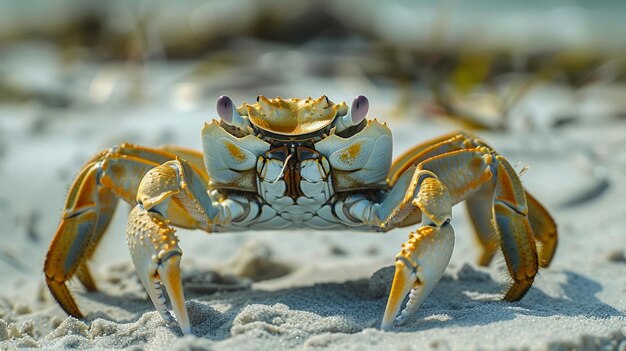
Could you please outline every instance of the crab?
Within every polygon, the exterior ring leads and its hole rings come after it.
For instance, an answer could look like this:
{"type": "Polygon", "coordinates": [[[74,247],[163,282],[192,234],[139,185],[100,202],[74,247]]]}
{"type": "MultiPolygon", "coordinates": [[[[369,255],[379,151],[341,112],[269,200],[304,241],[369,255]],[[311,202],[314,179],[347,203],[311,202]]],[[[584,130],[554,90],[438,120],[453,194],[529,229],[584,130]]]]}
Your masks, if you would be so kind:
{"type": "Polygon", "coordinates": [[[182,253],[174,227],[201,229],[209,233],[259,229],[272,230],[294,227],[306,227],[321,230],[372,230],[380,232],[419,224],[395,258],[395,272],[380,328],[388,330],[407,321],[437,284],[449,263],[454,244],[451,210],[454,204],[465,201],[482,252],[478,264],[488,265],[499,247],[503,254],[511,281],[503,296],[506,301],[520,300],[531,287],[539,267],[548,267],[558,244],[556,226],[548,211],[524,189],[516,172],[507,160],[482,140],[466,132],[451,133],[415,146],[392,162],[392,135],[389,128],[375,119],[365,119],[370,105],[366,97],[357,95],[349,108],[345,102],[335,104],[325,96],[315,99],[290,99],[258,97],[256,103],[236,106],[228,96],[217,98],[218,119],[206,124],[202,131],[203,153],[175,146],[152,148],[124,144],[101,152],[87,162],[71,185],[60,224],[50,245],[44,265],[45,278],[50,291],[65,312],[78,318],[83,316],[66,284],[75,276],[89,292],[97,289],[88,264],[113,215],[119,198],[132,205],[127,226],[126,238],[138,277],[159,314],[168,322],[173,321],[164,293],[168,296],[175,317],[184,335],[192,332],[185,303],[180,268],[182,253]]]}

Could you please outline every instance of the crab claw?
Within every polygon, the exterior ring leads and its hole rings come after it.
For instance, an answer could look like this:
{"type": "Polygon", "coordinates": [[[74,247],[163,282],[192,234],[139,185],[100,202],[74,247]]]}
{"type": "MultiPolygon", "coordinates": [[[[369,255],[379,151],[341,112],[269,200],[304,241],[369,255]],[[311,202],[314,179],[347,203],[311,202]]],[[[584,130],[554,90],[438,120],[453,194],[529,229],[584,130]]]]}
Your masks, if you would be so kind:
{"type": "Polygon", "coordinates": [[[180,267],[180,261],[181,255],[177,253],[173,253],[166,261],[159,265],[157,271],[163,285],[169,297],[172,308],[183,334],[187,335],[191,334],[191,327],[185,302],[181,280],[180,267]]]}
{"type": "Polygon", "coordinates": [[[157,310],[164,320],[168,322],[173,322],[173,318],[167,309],[167,303],[163,289],[167,293],[175,315],[182,332],[186,335],[191,334],[191,328],[182,287],[180,269],[180,260],[183,252],[178,245],[178,240],[175,235],[175,230],[169,225],[169,221],[155,211],[148,211],[140,204],[133,209],[129,216],[129,225],[127,231],[127,239],[133,262],[141,282],[157,310]]]}
{"type": "Polygon", "coordinates": [[[454,247],[454,232],[451,224],[445,223],[441,227],[431,226],[424,226],[409,235],[409,240],[404,244],[402,249],[396,258],[395,273],[390,293],[381,326],[381,330],[389,330],[393,325],[394,321],[399,324],[404,324],[431,292],[442,276],[449,262],[454,247]],[[409,298],[406,306],[398,317],[402,304],[408,294],[409,298]]]}

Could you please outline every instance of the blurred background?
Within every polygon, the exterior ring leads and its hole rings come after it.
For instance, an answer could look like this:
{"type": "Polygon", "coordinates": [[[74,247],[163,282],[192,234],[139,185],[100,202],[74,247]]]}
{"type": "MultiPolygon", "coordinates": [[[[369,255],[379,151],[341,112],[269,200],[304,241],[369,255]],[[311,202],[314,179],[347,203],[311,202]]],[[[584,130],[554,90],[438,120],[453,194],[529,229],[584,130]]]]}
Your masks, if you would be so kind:
{"type": "Polygon", "coordinates": [[[584,1],[384,1],[317,1],[245,0],[223,1],[187,0],[174,3],[167,1],[4,1],[0,1],[0,100],[3,105],[36,104],[51,118],[63,109],[83,109],[91,111],[116,106],[166,104],[175,111],[211,111],[216,95],[231,94],[236,102],[258,96],[317,96],[326,94],[338,100],[348,99],[360,92],[383,95],[385,104],[391,104],[392,116],[410,114],[412,118],[445,118],[468,128],[508,130],[518,128],[550,128],[598,115],[612,117],[624,114],[623,89],[626,45],[623,1],[603,1],[600,5],[584,1]]]}
{"type": "MultiPolygon", "coordinates": [[[[523,180],[551,208],[558,210],[557,221],[567,224],[568,209],[606,195],[613,185],[605,165],[612,164],[621,172],[626,171],[626,2],[620,1],[371,1],[189,0],[175,1],[18,1],[0,0],[0,245],[0,271],[18,286],[29,281],[41,282],[44,253],[58,223],[67,189],[79,169],[94,153],[125,141],[150,146],[172,143],[201,148],[200,131],[204,122],[215,117],[215,99],[228,93],[236,103],[255,100],[256,95],[294,97],[327,95],[333,102],[348,101],[362,93],[370,98],[371,115],[389,123],[394,133],[395,154],[419,142],[456,129],[474,130],[491,142],[522,171],[532,158],[532,174],[523,180]]],[[[343,256],[380,247],[380,239],[360,239],[344,245],[335,235],[313,239],[329,243],[323,254],[343,256]]],[[[125,219],[119,218],[110,230],[117,232],[107,254],[98,255],[103,262],[118,258],[129,261],[123,238],[125,219]]],[[[216,237],[185,248],[201,257],[209,245],[218,246],[225,243],[216,237]]],[[[406,233],[401,233],[380,252],[386,263],[396,252],[406,233]]],[[[234,253],[218,249],[210,259],[224,262],[234,253]]],[[[616,210],[598,215],[599,223],[616,210]]],[[[470,235],[459,235],[459,241],[471,242],[470,235]]]]}

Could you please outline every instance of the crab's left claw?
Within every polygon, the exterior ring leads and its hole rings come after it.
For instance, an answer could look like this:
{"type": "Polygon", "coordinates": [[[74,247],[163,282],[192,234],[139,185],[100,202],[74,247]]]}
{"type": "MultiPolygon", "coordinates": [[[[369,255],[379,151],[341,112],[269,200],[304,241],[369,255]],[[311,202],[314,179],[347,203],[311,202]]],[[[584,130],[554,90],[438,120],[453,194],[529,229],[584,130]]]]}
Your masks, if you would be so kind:
{"type": "Polygon", "coordinates": [[[180,259],[182,255],[174,229],[169,225],[169,221],[158,212],[148,211],[140,204],[133,209],[129,216],[129,226],[127,230],[127,238],[134,265],[141,282],[157,310],[164,320],[172,323],[173,319],[167,309],[167,303],[164,293],[169,297],[173,310],[183,334],[191,334],[190,323],[186,307],[181,280],[180,267],[180,259]]]}
{"type": "Polygon", "coordinates": [[[399,324],[405,323],[434,288],[442,276],[449,262],[454,247],[454,232],[452,226],[447,222],[440,227],[436,226],[424,226],[409,235],[409,240],[404,244],[400,253],[396,256],[395,273],[390,293],[381,326],[381,330],[389,330],[393,325],[394,321],[399,324]],[[407,304],[398,317],[398,314],[407,295],[409,296],[407,304]]]}
{"type": "Polygon", "coordinates": [[[166,322],[174,320],[167,309],[167,303],[164,293],[168,296],[174,313],[183,334],[191,334],[190,320],[187,312],[181,279],[180,264],[182,253],[174,228],[166,216],[171,203],[182,204],[190,217],[199,223],[203,221],[208,223],[207,211],[214,211],[214,208],[202,205],[211,203],[205,189],[197,186],[201,179],[185,161],[177,159],[151,169],[142,178],[137,191],[137,204],[132,210],[129,216],[126,237],[133,262],[141,282],[157,310],[166,322]]]}

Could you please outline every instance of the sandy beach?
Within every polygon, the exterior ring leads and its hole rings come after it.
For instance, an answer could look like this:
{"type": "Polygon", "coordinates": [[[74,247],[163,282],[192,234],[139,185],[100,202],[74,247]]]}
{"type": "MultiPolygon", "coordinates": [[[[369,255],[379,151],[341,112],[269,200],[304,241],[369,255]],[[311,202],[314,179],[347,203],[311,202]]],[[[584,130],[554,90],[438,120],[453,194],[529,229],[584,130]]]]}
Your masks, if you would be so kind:
{"type": "MultiPolygon", "coordinates": [[[[223,69],[219,74],[193,78],[200,61],[152,62],[141,67],[141,99],[135,100],[128,63],[80,63],[71,74],[58,69],[60,52],[38,42],[12,44],[0,54],[6,72],[13,72],[23,85],[53,95],[53,103],[37,100],[0,102],[0,316],[0,350],[27,349],[274,350],[626,350],[626,118],[626,82],[593,85],[576,91],[562,84],[546,83],[527,95],[508,116],[515,122],[502,129],[475,130],[514,165],[527,189],[548,208],[559,228],[559,246],[550,268],[541,269],[531,289],[521,301],[511,303],[500,300],[508,283],[506,267],[501,256],[488,267],[477,266],[479,252],[464,205],[455,206],[453,214],[456,242],[451,262],[439,284],[407,324],[385,332],[379,328],[393,275],[394,259],[411,228],[381,232],[291,230],[208,234],[201,231],[178,229],[183,254],[183,282],[193,335],[183,337],[177,326],[166,324],[154,308],[135,273],[124,235],[129,206],[121,204],[91,264],[99,291],[88,292],[76,281],[69,286],[86,317],[82,321],[66,315],[48,292],[42,269],[48,245],[58,224],[69,186],[83,163],[100,151],[124,142],[154,147],[171,143],[200,150],[202,125],[216,117],[215,98],[228,93],[236,103],[254,100],[257,95],[302,97],[326,95],[334,101],[349,101],[358,94],[369,96],[369,117],[386,122],[393,132],[395,156],[417,143],[464,127],[428,114],[425,106],[432,96],[428,89],[417,86],[408,105],[398,85],[377,85],[357,75],[337,79],[312,75],[305,69],[282,74],[272,83],[253,84],[241,77],[268,62],[253,61],[249,66],[223,69]],[[94,81],[107,85],[107,79],[113,82],[104,99],[94,88],[94,81]],[[567,116],[567,123],[554,123],[553,116],[567,116]],[[242,78],[238,84],[220,84],[242,78]]],[[[282,54],[298,52],[295,47],[257,49],[282,54]]]]}

